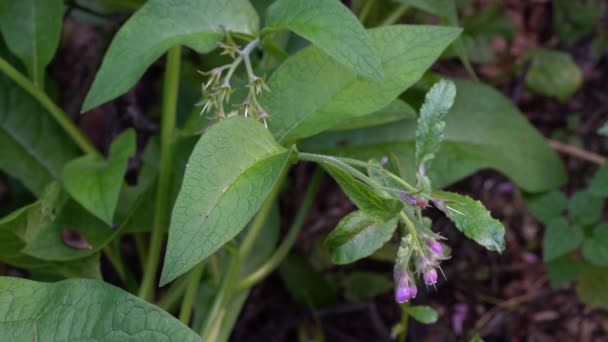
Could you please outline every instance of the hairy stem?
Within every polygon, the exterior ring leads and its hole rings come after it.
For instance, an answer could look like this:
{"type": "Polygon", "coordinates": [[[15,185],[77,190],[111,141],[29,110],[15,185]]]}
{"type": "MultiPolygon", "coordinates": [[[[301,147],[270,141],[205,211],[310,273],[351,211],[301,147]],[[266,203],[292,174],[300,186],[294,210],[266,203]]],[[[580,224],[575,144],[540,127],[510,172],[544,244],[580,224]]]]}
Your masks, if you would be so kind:
{"type": "Polygon", "coordinates": [[[234,290],[235,293],[245,290],[253,286],[269,274],[280,265],[291,249],[295,242],[298,236],[305,219],[309,211],[315,196],[318,190],[322,174],[322,170],[317,168],[308,187],[305,197],[287,234],[281,244],[269,259],[256,270],[250,274],[237,284],[234,290]]]}
{"type": "Polygon", "coordinates": [[[160,166],[157,191],[155,215],[149,250],[145,267],[146,271],[143,278],[139,293],[139,297],[150,302],[154,296],[154,284],[159,263],[159,259],[165,230],[168,221],[167,217],[169,212],[168,203],[170,183],[170,178],[172,170],[173,156],[173,149],[172,142],[175,126],[181,52],[181,47],[177,46],[170,49],[167,56],[167,61],[163,89],[162,117],[161,126],[161,145],[160,166]]]}
{"type": "Polygon", "coordinates": [[[0,70],[38,101],[41,106],[45,108],[68,135],[73,142],[84,152],[88,154],[92,154],[101,157],[101,154],[82,132],[78,128],[73,121],[69,118],[65,112],[61,109],[47,96],[45,92],[24,76],[4,59],[0,57],[0,70]]]}

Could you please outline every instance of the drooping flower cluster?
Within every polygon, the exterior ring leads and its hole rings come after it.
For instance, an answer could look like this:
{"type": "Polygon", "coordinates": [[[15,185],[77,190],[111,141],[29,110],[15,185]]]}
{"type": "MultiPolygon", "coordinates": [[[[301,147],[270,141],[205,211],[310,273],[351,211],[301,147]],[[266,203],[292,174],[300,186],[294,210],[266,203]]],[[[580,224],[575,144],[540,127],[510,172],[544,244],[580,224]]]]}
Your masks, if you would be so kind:
{"type": "Polygon", "coordinates": [[[208,79],[202,85],[202,90],[203,100],[198,104],[202,106],[201,115],[214,112],[211,118],[213,120],[219,120],[231,116],[241,114],[247,117],[252,117],[264,123],[266,127],[269,119],[269,115],[259,103],[258,98],[262,91],[269,91],[264,78],[254,74],[253,69],[251,65],[250,54],[259,44],[259,39],[254,40],[242,49],[236,44],[228,33],[225,42],[219,44],[223,50],[222,54],[231,56],[234,59],[232,63],[214,68],[207,72],[201,72],[208,79]],[[230,83],[231,78],[238,67],[243,61],[246,68],[248,79],[248,94],[244,101],[233,110],[226,111],[225,106],[230,100],[230,96],[234,91],[230,83]]]}

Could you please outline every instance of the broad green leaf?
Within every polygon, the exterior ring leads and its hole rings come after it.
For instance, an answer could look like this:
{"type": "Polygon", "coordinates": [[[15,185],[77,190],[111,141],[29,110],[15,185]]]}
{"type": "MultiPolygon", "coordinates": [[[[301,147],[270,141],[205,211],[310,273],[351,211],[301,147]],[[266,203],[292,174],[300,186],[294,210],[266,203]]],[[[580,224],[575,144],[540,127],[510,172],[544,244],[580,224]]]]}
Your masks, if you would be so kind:
{"type": "Polygon", "coordinates": [[[544,261],[548,262],[576,249],[580,246],[584,238],[584,232],[578,225],[569,225],[567,221],[563,218],[555,218],[547,224],[543,244],[543,253],[544,261]]]}
{"type": "Polygon", "coordinates": [[[432,195],[445,201],[445,203],[450,209],[447,215],[451,221],[453,221],[458,229],[464,233],[467,237],[475,241],[489,250],[501,252],[505,249],[505,242],[504,238],[505,230],[501,222],[493,218],[481,202],[474,200],[469,197],[449,192],[437,192],[432,195]]]}
{"type": "Polygon", "coordinates": [[[63,173],[64,185],[68,193],[81,205],[109,225],[112,225],[114,214],[124,180],[128,159],[135,154],[135,132],[130,128],[118,137],[111,145],[108,159],[104,160],[93,155],[83,156],[68,163],[64,168],[63,173]]]}
{"type": "Polygon", "coordinates": [[[180,192],[176,200],[172,213],[167,251],[161,279],[161,286],[185,272],[226,243],[242,230],[257,211],[275,184],[281,171],[288,165],[291,153],[275,142],[268,130],[254,120],[241,117],[235,117],[221,121],[212,127],[201,137],[189,159],[180,192]]]}
{"type": "Polygon", "coordinates": [[[351,11],[338,0],[277,0],[267,9],[266,22],[267,28],[273,30],[288,29],[309,40],[328,55],[357,74],[379,81],[383,79],[383,72],[380,60],[376,53],[365,29],[351,11]]]}
{"type": "Polygon", "coordinates": [[[346,130],[367,127],[374,126],[406,119],[415,119],[417,116],[416,112],[410,105],[399,99],[396,99],[387,106],[373,113],[353,118],[347,121],[345,121],[331,128],[331,130],[346,130]]]}
{"type": "Polygon", "coordinates": [[[83,111],[87,111],[114,98],[123,94],[134,85],[147,68],[172,46],[185,45],[201,53],[213,50],[224,35],[224,30],[254,35],[258,31],[259,19],[257,13],[248,0],[203,1],[197,0],[149,0],[123,25],[114,38],[104,58],[83,106],[83,111]]]}
{"type": "Polygon", "coordinates": [[[0,0],[0,28],[5,42],[12,53],[19,57],[27,69],[30,77],[37,86],[43,89],[45,68],[54,55],[59,43],[63,22],[63,0],[0,0]]]}
{"type": "Polygon", "coordinates": [[[287,289],[295,301],[308,307],[318,308],[335,302],[337,298],[335,289],[325,275],[314,269],[310,263],[304,257],[291,253],[283,262],[279,268],[279,273],[287,289]]]}
{"type": "Polygon", "coordinates": [[[4,76],[0,76],[0,169],[20,181],[33,193],[37,196],[41,195],[46,185],[50,182],[61,178],[61,171],[65,163],[77,156],[78,152],[76,146],[69,140],[47,112],[27,93],[14,83],[4,76]]]}
{"type": "Polygon", "coordinates": [[[552,287],[556,288],[566,283],[576,280],[584,264],[583,262],[571,256],[565,255],[545,263],[545,268],[552,287]]]}
{"type": "Polygon", "coordinates": [[[371,218],[379,222],[385,222],[394,218],[403,207],[403,203],[399,200],[381,197],[371,188],[335,166],[327,164],[322,166],[337,182],[345,193],[358,208],[371,218]]]}
{"type": "MultiPolygon", "coordinates": [[[[433,166],[427,174],[436,188],[444,187],[483,168],[493,168],[505,174],[525,190],[531,192],[540,192],[554,189],[566,180],[565,170],[559,157],[546,143],[544,137],[535,130],[512,104],[510,100],[492,88],[483,84],[460,80],[454,80],[457,90],[456,98],[453,106],[446,118],[446,127],[441,148],[433,161],[433,166]]],[[[415,155],[415,136],[416,122],[412,120],[405,120],[380,126],[339,132],[324,133],[298,145],[302,151],[344,156],[365,160],[374,158],[378,160],[393,153],[398,157],[405,171],[404,178],[410,180],[415,179],[415,166],[413,162],[415,155]]]]}
{"type": "Polygon", "coordinates": [[[391,220],[384,222],[378,222],[362,211],[355,211],[343,218],[325,240],[324,245],[330,249],[332,261],[336,264],[347,264],[369,256],[382,247],[392,237],[393,233],[397,226],[398,220],[396,216],[391,220]]]}
{"type": "Polygon", "coordinates": [[[608,197],[608,163],[604,163],[596,172],[591,180],[589,185],[587,191],[599,197],[608,197]]]}
{"type": "Polygon", "coordinates": [[[608,291],[606,291],[606,284],[608,284],[608,267],[604,266],[589,266],[582,271],[576,289],[576,291],[582,302],[590,306],[608,308],[608,291]]]}
{"type": "Polygon", "coordinates": [[[415,320],[424,324],[431,324],[436,322],[438,318],[438,314],[432,307],[426,306],[404,306],[404,310],[410,314],[415,320]]]}
{"type": "Polygon", "coordinates": [[[424,165],[428,161],[434,158],[440,146],[441,141],[443,140],[445,124],[444,118],[452,106],[456,95],[456,88],[452,81],[441,80],[430,89],[426,96],[425,101],[420,110],[420,114],[418,118],[416,134],[416,166],[424,165]]]}
{"type": "Polygon", "coordinates": [[[594,194],[590,190],[585,190],[574,193],[570,198],[568,204],[568,212],[570,217],[575,221],[583,225],[590,225],[596,223],[600,220],[604,206],[605,198],[594,194]]]}
{"type": "Polygon", "coordinates": [[[568,199],[563,192],[556,190],[540,194],[533,194],[525,197],[527,206],[534,216],[545,224],[547,224],[554,219],[562,216],[568,205],[568,199]]]}
{"type": "Polygon", "coordinates": [[[441,53],[460,33],[460,29],[432,26],[393,26],[368,30],[373,46],[380,57],[385,77],[381,83],[360,77],[355,73],[339,64],[314,45],[303,49],[288,59],[273,73],[268,82],[271,92],[263,93],[260,102],[272,117],[269,126],[278,141],[288,141],[313,135],[356,117],[365,115],[386,107],[401,93],[419,79],[441,53]]]}
{"type": "Polygon", "coordinates": [[[584,258],[593,264],[600,265],[608,265],[608,224],[600,224],[593,229],[593,235],[584,240],[582,250],[584,258]]]}
{"type": "Polygon", "coordinates": [[[583,78],[581,71],[569,54],[563,52],[550,50],[540,50],[533,53],[531,60],[531,64],[525,80],[527,87],[531,90],[538,93],[554,97],[562,101],[564,101],[577,91],[582,84],[583,78]]]}
{"type": "Polygon", "coordinates": [[[367,272],[354,272],[349,274],[344,281],[344,295],[347,300],[351,302],[360,302],[372,299],[377,296],[386,292],[394,286],[392,279],[383,274],[367,272]]]}
{"type": "Polygon", "coordinates": [[[23,279],[8,277],[0,277],[0,328],[3,338],[12,341],[116,341],[131,340],[162,341],[201,341],[199,336],[171,315],[152,305],[120,289],[100,281],[79,279],[50,283],[41,283],[23,279]]]}

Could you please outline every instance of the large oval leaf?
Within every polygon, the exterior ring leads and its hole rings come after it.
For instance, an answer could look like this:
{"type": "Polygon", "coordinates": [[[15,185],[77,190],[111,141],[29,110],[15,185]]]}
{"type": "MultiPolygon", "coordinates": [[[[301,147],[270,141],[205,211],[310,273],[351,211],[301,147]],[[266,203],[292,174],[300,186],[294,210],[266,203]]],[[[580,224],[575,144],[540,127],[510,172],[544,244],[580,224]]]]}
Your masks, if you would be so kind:
{"type": "Polygon", "coordinates": [[[11,52],[18,56],[26,67],[31,78],[38,87],[43,88],[44,72],[46,66],[51,60],[58,46],[62,27],[63,11],[63,5],[62,0],[21,0],[17,1],[3,0],[0,3],[0,26],[4,40],[11,52]]]}
{"type": "MultiPolygon", "coordinates": [[[[564,182],[566,177],[564,168],[559,157],[546,143],[544,139],[526,120],[507,98],[492,88],[480,83],[460,80],[455,80],[457,95],[453,106],[446,118],[444,139],[428,174],[436,188],[444,187],[482,168],[494,168],[508,176],[526,191],[539,192],[555,188],[564,182]]],[[[300,145],[301,150],[347,156],[361,159],[374,158],[379,159],[394,152],[404,169],[406,179],[414,179],[415,172],[414,159],[416,122],[412,119],[370,128],[322,134],[300,145]]]]}
{"type": "Polygon", "coordinates": [[[269,79],[268,84],[272,91],[264,93],[260,101],[271,116],[270,128],[278,141],[287,141],[314,135],[349,119],[371,113],[388,105],[401,93],[419,79],[438,57],[441,53],[460,33],[460,29],[435,26],[394,26],[368,30],[372,43],[380,58],[385,77],[381,83],[360,77],[354,72],[337,63],[320,49],[314,46],[305,48],[284,62],[269,79]]]}
{"type": "Polygon", "coordinates": [[[3,76],[0,76],[0,169],[19,180],[34,194],[41,195],[46,185],[50,182],[61,178],[61,171],[65,163],[78,155],[77,148],[70,140],[66,139],[61,129],[44,109],[28,94],[14,83],[3,76]]]}
{"type": "Polygon", "coordinates": [[[55,283],[41,283],[23,279],[8,277],[0,277],[0,329],[3,339],[10,341],[164,341],[194,342],[200,341],[200,337],[177,319],[157,307],[142,300],[116,287],[94,280],[68,280],[55,283]]]}
{"type": "Polygon", "coordinates": [[[195,147],[189,160],[181,189],[174,206],[170,225],[168,246],[161,278],[161,284],[165,284],[185,272],[233,238],[249,221],[257,211],[274,185],[281,171],[289,161],[290,152],[276,143],[268,130],[254,120],[241,117],[234,117],[222,121],[208,130],[201,138],[195,147]]]}
{"type": "Polygon", "coordinates": [[[171,47],[182,44],[201,52],[207,52],[216,47],[216,43],[222,39],[225,30],[249,34],[253,34],[258,31],[259,19],[255,10],[247,0],[204,1],[198,0],[150,0],[137,11],[121,28],[113,40],[106,54],[83,106],[83,111],[87,111],[124,93],[133,85],[150,65],[171,47]]]}
{"type": "Polygon", "coordinates": [[[288,29],[309,40],[331,57],[356,73],[375,80],[382,80],[383,72],[379,58],[376,54],[367,33],[364,28],[350,10],[337,0],[278,0],[267,9],[266,24],[269,29],[288,29]]]}
{"type": "Polygon", "coordinates": [[[384,245],[392,236],[398,222],[398,218],[396,217],[385,222],[378,222],[366,214],[362,211],[355,211],[342,219],[334,230],[324,241],[324,245],[331,249],[332,257],[332,261],[337,264],[347,264],[369,256],[384,245]]]}

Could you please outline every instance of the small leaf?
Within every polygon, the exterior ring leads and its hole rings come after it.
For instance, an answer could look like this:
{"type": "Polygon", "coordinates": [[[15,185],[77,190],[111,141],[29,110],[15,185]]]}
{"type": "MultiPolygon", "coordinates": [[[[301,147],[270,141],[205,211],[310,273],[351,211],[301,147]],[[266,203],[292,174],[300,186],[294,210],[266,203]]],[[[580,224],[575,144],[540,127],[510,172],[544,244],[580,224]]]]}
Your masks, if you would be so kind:
{"type": "Polygon", "coordinates": [[[391,198],[385,198],[381,197],[368,186],[356,179],[352,176],[333,165],[328,164],[324,164],[323,167],[336,181],[345,193],[358,208],[371,218],[380,222],[385,222],[394,218],[403,207],[403,203],[399,200],[391,198]]]}
{"type": "Polygon", "coordinates": [[[402,100],[396,99],[387,106],[373,113],[358,117],[353,118],[349,121],[345,121],[331,128],[331,130],[346,130],[367,127],[380,125],[405,119],[414,119],[417,115],[414,109],[408,104],[402,100]]]}
{"type": "Polygon", "coordinates": [[[582,302],[590,306],[608,308],[608,291],[606,291],[606,284],[608,284],[608,267],[604,266],[589,266],[582,271],[576,289],[576,291],[582,302]]]}
{"type": "Polygon", "coordinates": [[[92,246],[86,239],[78,230],[68,228],[63,230],[62,235],[62,239],[64,243],[68,246],[72,248],[79,249],[84,249],[91,250],[92,246]]]}
{"type": "Polygon", "coordinates": [[[432,87],[427,94],[418,119],[416,134],[416,165],[421,165],[435,157],[435,153],[439,150],[440,144],[443,139],[443,133],[445,126],[443,119],[453,105],[456,94],[456,88],[452,81],[441,80],[432,87]]]}
{"type": "Polygon", "coordinates": [[[530,68],[526,77],[526,86],[535,92],[554,97],[562,101],[564,101],[577,91],[581,85],[583,80],[582,72],[572,59],[569,54],[563,52],[543,49],[535,52],[532,57],[530,68]]]}
{"type": "Polygon", "coordinates": [[[383,79],[383,72],[380,60],[376,54],[366,31],[352,12],[339,1],[335,0],[277,0],[267,9],[266,22],[267,29],[275,30],[282,29],[288,29],[309,40],[338,62],[355,72],[366,77],[379,81],[383,79]]]}
{"type": "Polygon", "coordinates": [[[440,54],[460,33],[461,29],[432,26],[391,26],[368,30],[374,48],[380,57],[385,77],[381,82],[361,78],[354,72],[337,63],[316,46],[311,46],[303,49],[289,58],[273,73],[268,82],[271,92],[262,93],[260,103],[272,117],[268,127],[280,143],[314,135],[356,117],[367,115],[386,107],[406,89],[416,82],[440,54]]]}
{"type": "Polygon", "coordinates": [[[351,302],[360,302],[369,300],[392,289],[394,285],[392,280],[383,274],[368,272],[352,272],[344,279],[344,295],[347,300],[351,302]]]}
{"type": "Polygon", "coordinates": [[[589,225],[597,223],[601,219],[602,211],[604,206],[605,198],[594,194],[589,190],[583,190],[575,193],[570,199],[568,205],[568,210],[569,216],[573,218],[578,223],[585,225],[589,225]]]}
{"type": "Polygon", "coordinates": [[[552,287],[557,288],[563,284],[576,280],[585,263],[569,255],[564,255],[545,263],[545,268],[552,287]]]}
{"type": "Polygon", "coordinates": [[[21,0],[17,1],[3,0],[0,4],[0,27],[5,43],[12,52],[18,56],[26,67],[31,78],[38,87],[43,88],[45,68],[54,55],[59,43],[63,21],[63,5],[62,0],[21,0]]]}
{"type": "Polygon", "coordinates": [[[119,136],[111,145],[109,158],[104,161],[93,155],[84,156],[70,162],[64,167],[63,174],[64,185],[69,194],[84,207],[107,224],[111,225],[119,198],[121,187],[124,181],[124,175],[126,171],[128,159],[135,154],[135,132],[131,128],[119,136]]]}
{"type": "Polygon", "coordinates": [[[209,129],[200,139],[193,151],[188,162],[181,189],[176,200],[171,218],[168,246],[161,278],[161,286],[185,272],[215,251],[241,231],[257,211],[275,184],[280,173],[289,163],[291,153],[275,142],[268,130],[254,120],[241,117],[235,117],[221,121],[209,129]]]}
{"type": "Polygon", "coordinates": [[[355,211],[343,218],[332,232],[324,241],[324,245],[330,249],[332,254],[332,261],[337,264],[347,264],[369,256],[379,249],[392,237],[393,233],[397,226],[398,218],[396,217],[386,222],[378,222],[373,219],[362,211],[355,211]]]}
{"type": "Polygon", "coordinates": [[[527,206],[534,216],[541,221],[546,224],[556,218],[561,217],[563,213],[566,209],[569,201],[563,192],[556,190],[540,194],[533,194],[525,197],[527,206]]]}
{"type": "Polygon", "coordinates": [[[594,195],[601,197],[608,197],[608,163],[604,163],[596,172],[590,182],[588,187],[588,191],[594,195]]]}
{"type": "Polygon", "coordinates": [[[410,314],[415,320],[424,324],[431,324],[436,322],[438,318],[438,313],[432,307],[426,306],[404,306],[404,310],[410,314]]]}
{"type": "Polygon", "coordinates": [[[608,265],[608,224],[598,224],[593,231],[593,235],[585,239],[582,249],[583,255],[590,263],[598,265],[608,265]]]}
{"type": "Polygon", "coordinates": [[[437,192],[432,196],[444,200],[447,206],[454,210],[448,210],[448,216],[451,221],[455,223],[456,227],[468,237],[472,239],[489,250],[501,252],[504,250],[505,246],[504,236],[505,230],[501,222],[493,218],[481,202],[474,200],[469,197],[449,192],[437,192]]]}
{"type": "Polygon", "coordinates": [[[604,125],[597,130],[597,134],[605,136],[608,136],[608,123],[607,121],[604,125]]]}
{"type": "Polygon", "coordinates": [[[309,307],[317,308],[335,303],[337,298],[335,289],[325,275],[315,270],[309,262],[304,258],[296,254],[291,253],[283,262],[279,268],[279,273],[287,289],[294,300],[303,305],[309,307]]]}
{"type": "Polygon", "coordinates": [[[225,30],[247,34],[254,34],[258,31],[259,19],[257,13],[248,0],[203,1],[197,0],[149,0],[128,19],[122,26],[112,41],[83,105],[83,111],[87,111],[112,99],[123,94],[131,88],[149,66],[171,47],[183,44],[201,53],[208,52],[216,48],[218,42],[223,38],[225,30]]]}
{"type": "Polygon", "coordinates": [[[576,249],[583,243],[584,233],[580,227],[576,225],[569,225],[567,221],[563,218],[555,218],[547,224],[543,244],[543,255],[546,262],[552,260],[576,249]]]}
{"type": "Polygon", "coordinates": [[[97,280],[74,279],[53,283],[41,283],[23,279],[8,277],[0,277],[0,322],[3,338],[12,341],[49,341],[53,340],[74,341],[116,341],[128,339],[133,340],[166,341],[171,340],[189,342],[200,341],[200,337],[177,319],[157,307],[142,300],[120,289],[97,280]]]}

